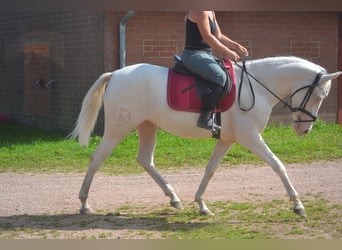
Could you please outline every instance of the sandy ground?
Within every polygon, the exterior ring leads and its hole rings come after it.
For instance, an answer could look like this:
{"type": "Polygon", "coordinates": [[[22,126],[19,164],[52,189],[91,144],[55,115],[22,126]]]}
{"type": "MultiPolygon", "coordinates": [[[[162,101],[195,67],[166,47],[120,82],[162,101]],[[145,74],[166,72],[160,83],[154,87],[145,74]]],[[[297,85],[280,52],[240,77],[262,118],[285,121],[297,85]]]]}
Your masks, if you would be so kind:
{"type": "MultiPolygon", "coordinates": [[[[26,214],[31,215],[69,213],[78,213],[80,203],[78,199],[78,193],[85,174],[33,174],[1,173],[0,178],[0,217],[26,214]]],[[[287,199],[285,189],[279,178],[269,166],[259,166],[241,165],[230,168],[219,168],[209,185],[204,197],[207,201],[228,200],[240,202],[245,201],[251,202],[258,201],[270,201],[274,199],[287,199]]],[[[121,206],[126,204],[135,205],[153,205],[169,203],[169,198],[165,196],[153,179],[145,173],[131,176],[109,176],[102,174],[96,174],[89,193],[89,202],[94,210],[113,211],[121,206]]],[[[293,164],[287,166],[289,176],[298,193],[303,195],[310,194],[318,194],[332,203],[342,204],[342,160],[331,162],[319,162],[308,164],[293,164]]],[[[192,202],[196,191],[203,175],[204,170],[161,171],[162,174],[174,188],[181,200],[187,202],[192,202]]]]}

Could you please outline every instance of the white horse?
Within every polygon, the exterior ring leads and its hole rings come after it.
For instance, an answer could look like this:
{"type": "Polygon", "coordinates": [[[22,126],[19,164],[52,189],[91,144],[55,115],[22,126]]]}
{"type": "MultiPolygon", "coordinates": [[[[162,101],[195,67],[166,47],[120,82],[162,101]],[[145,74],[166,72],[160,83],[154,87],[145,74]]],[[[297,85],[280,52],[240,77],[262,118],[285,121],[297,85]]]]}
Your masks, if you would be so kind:
{"type": "MultiPolygon", "coordinates": [[[[182,210],[183,205],[172,187],[159,173],[155,167],[154,160],[154,152],[158,127],[174,135],[187,138],[208,138],[212,136],[210,131],[196,127],[198,113],[175,111],[168,106],[166,97],[168,68],[147,64],[137,64],[109,73],[103,73],[86,94],[75,128],[70,135],[73,139],[77,137],[81,145],[87,145],[88,141],[96,122],[99,111],[103,104],[105,117],[104,133],[101,143],[91,157],[90,163],[80,191],[79,196],[82,205],[80,210],[82,214],[93,212],[87,201],[89,189],[95,173],[103,162],[112,152],[116,145],[135,128],[139,136],[139,149],[137,161],[151,176],[170,199],[171,206],[182,210]]],[[[206,188],[218,165],[229,149],[235,143],[239,143],[268,163],[279,176],[286,189],[292,203],[294,212],[302,216],[306,216],[304,207],[298,195],[287,174],[286,168],[265,143],[260,133],[264,130],[268,122],[272,109],[281,99],[292,93],[291,102],[288,106],[293,112],[294,129],[299,136],[310,132],[322,101],[328,95],[331,85],[331,80],[336,79],[342,72],[328,74],[323,68],[308,61],[294,57],[275,57],[270,58],[248,61],[246,66],[254,92],[255,104],[250,111],[241,111],[251,106],[253,97],[249,87],[247,73],[243,78],[244,86],[241,92],[241,101],[239,106],[237,99],[230,110],[222,113],[222,123],[221,136],[206,167],[204,176],[195,195],[195,200],[198,204],[202,215],[213,215],[206,205],[202,198],[206,188]]],[[[239,88],[242,70],[241,65],[233,65],[236,75],[237,89],[239,88]]]]}

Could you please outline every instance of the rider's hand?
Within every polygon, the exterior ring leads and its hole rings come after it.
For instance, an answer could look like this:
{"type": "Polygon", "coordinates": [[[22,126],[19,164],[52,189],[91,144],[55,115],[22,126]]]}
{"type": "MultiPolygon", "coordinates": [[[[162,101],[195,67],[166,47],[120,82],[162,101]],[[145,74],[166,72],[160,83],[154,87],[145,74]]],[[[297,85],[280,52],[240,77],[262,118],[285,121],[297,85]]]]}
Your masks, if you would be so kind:
{"type": "Polygon", "coordinates": [[[236,52],[231,50],[227,50],[227,51],[224,56],[226,58],[230,59],[232,61],[237,62],[240,58],[240,57],[236,52]]]}
{"type": "Polygon", "coordinates": [[[240,45],[238,45],[235,51],[236,51],[236,52],[240,57],[247,56],[249,55],[247,54],[249,54],[247,49],[244,47],[240,45]]]}

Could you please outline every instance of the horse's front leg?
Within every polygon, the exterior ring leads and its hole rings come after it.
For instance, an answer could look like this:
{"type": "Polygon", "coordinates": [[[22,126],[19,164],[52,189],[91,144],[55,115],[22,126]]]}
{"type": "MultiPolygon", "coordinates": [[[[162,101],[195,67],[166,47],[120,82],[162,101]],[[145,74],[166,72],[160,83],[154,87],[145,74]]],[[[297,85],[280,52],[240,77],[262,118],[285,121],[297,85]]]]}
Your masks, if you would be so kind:
{"type": "Polygon", "coordinates": [[[223,158],[232,144],[233,143],[224,142],[220,140],[219,140],[212,154],[211,158],[206,167],[205,172],[205,173],[197,191],[195,196],[195,200],[198,204],[200,209],[200,215],[213,216],[215,216],[214,215],[206,205],[202,197],[208,185],[210,180],[213,176],[216,169],[223,158]]]}
{"type": "Polygon", "coordinates": [[[287,174],[286,168],[278,158],[269,148],[264,141],[260,134],[256,135],[258,136],[253,135],[247,136],[242,137],[245,138],[249,138],[244,141],[239,141],[240,144],[246,146],[250,150],[261,158],[271,166],[272,168],[279,176],[286,189],[291,201],[294,203],[293,210],[295,213],[301,216],[306,217],[305,209],[302,203],[299,198],[298,194],[291,182],[287,174]]]}
{"type": "Polygon", "coordinates": [[[139,137],[139,151],[137,159],[138,163],[142,166],[155,181],[160,187],[162,189],[166,196],[170,197],[170,203],[172,207],[179,209],[183,209],[182,203],[176,194],[173,188],[159,173],[155,167],[153,157],[156,140],[156,136],[158,128],[156,125],[150,122],[146,121],[139,125],[136,130],[137,130],[139,137]]]}

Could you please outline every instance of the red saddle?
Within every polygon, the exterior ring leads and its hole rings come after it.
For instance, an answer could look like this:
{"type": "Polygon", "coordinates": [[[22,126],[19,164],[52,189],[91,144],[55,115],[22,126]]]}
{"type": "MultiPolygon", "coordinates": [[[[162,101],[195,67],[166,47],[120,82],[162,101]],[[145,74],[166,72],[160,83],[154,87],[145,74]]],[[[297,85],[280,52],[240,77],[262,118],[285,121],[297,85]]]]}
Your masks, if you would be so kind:
{"type": "MultiPolygon", "coordinates": [[[[175,110],[179,111],[194,112],[200,112],[202,107],[202,102],[198,96],[196,88],[191,86],[195,81],[195,75],[187,75],[176,73],[173,68],[170,68],[168,73],[167,94],[167,101],[170,107],[175,110]]],[[[220,101],[218,109],[215,111],[219,112],[223,112],[231,108],[235,100],[236,94],[236,81],[233,66],[230,60],[224,60],[225,66],[230,75],[232,82],[232,86],[230,92],[220,101]]]]}

